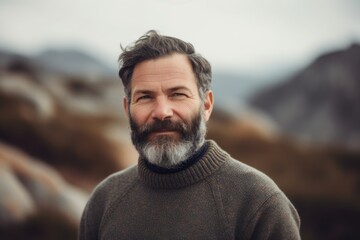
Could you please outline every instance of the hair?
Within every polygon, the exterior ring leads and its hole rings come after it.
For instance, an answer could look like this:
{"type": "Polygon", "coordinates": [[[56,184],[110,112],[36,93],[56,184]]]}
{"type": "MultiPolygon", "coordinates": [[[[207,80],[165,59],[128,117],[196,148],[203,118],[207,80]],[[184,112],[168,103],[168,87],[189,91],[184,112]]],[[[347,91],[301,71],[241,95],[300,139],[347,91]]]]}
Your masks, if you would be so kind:
{"type": "Polygon", "coordinates": [[[158,34],[155,30],[151,30],[139,38],[135,43],[124,48],[121,45],[122,52],[119,57],[118,61],[120,66],[119,75],[123,83],[126,96],[130,103],[131,97],[131,80],[134,69],[136,65],[146,60],[155,59],[177,53],[186,55],[191,63],[197,82],[200,98],[204,99],[205,94],[210,88],[212,76],[210,63],[203,57],[199,54],[195,52],[195,48],[192,44],[176,38],[158,34]]]}

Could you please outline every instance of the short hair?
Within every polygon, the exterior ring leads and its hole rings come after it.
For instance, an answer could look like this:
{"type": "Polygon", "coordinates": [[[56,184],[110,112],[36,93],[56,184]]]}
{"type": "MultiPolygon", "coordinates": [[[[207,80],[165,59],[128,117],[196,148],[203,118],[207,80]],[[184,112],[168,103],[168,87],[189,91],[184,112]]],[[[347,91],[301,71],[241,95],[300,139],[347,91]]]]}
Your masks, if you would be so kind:
{"type": "Polygon", "coordinates": [[[197,85],[199,89],[199,94],[202,100],[204,99],[205,93],[210,89],[212,76],[210,63],[206,59],[196,52],[194,46],[190,43],[184,41],[173,37],[161,35],[154,30],[150,30],[144,35],[139,38],[135,43],[124,48],[120,46],[123,51],[120,55],[118,60],[120,65],[119,76],[123,82],[125,94],[129,101],[131,100],[131,80],[134,69],[136,65],[146,60],[155,59],[175,53],[185,54],[190,61],[197,81],[197,85]]]}

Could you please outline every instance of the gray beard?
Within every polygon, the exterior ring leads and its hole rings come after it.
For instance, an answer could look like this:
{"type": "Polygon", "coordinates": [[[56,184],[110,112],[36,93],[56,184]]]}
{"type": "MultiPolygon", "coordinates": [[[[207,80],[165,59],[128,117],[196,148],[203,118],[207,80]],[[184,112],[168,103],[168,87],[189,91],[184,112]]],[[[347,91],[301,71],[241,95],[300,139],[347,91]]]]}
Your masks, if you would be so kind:
{"type": "Polygon", "coordinates": [[[204,118],[204,113],[201,108],[199,115],[192,119],[191,124],[186,125],[185,137],[181,136],[182,137],[178,140],[170,136],[160,136],[153,140],[149,141],[139,141],[138,135],[141,128],[139,129],[130,117],[130,123],[132,130],[132,141],[141,156],[151,163],[157,166],[168,169],[175,168],[180,165],[199,149],[205,143],[206,125],[204,118]]]}
{"type": "Polygon", "coordinates": [[[166,139],[167,137],[161,137],[166,143],[161,144],[157,144],[150,143],[146,144],[142,150],[142,155],[151,163],[158,166],[165,168],[173,168],[181,164],[185,160],[189,158],[194,149],[194,145],[190,142],[179,142],[177,143],[171,139],[166,139]]]}

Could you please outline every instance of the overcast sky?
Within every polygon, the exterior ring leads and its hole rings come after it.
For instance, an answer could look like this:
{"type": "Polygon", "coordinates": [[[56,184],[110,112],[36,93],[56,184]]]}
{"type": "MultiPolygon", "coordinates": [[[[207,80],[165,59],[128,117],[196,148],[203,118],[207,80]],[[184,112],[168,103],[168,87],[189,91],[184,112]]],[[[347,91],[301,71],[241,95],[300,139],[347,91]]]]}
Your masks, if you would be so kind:
{"type": "Polygon", "coordinates": [[[221,68],[241,72],[259,72],[287,65],[305,63],[321,53],[336,48],[343,48],[356,41],[360,43],[360,1],[355,0],[192,0],[38,0],[0,0],[0,47],[27,53],[35,53],[47,47],[78,47],[114,65],[120,52],[120,44],[128,45],[150,29],[157,29],[163,34],[178,37],[194,44],[198,52],[210,60],[215,69],[221,68]]]}

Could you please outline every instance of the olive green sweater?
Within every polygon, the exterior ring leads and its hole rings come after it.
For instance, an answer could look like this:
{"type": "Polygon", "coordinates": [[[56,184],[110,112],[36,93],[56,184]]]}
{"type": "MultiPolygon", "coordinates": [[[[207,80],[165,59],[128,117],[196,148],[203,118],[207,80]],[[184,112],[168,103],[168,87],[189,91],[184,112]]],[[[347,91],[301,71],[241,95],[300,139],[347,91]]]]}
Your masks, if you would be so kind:
{"type": "Polygon", "coordinates": [[[96,187],[85,209],[82,217],[79,235],[79,240],[107,239],[105,240],[120,239],[216,239],[222,240],[231,239],[288,239],[300,239],[299,232],[300,221],[296,210],[284,194],[269,177],[251,167],[233,159],[213,141],[207,141],[209,146],[199,161],[180,171],[172,173],[159,173],[149,169],[145,161],[140,158],[138,165],[114,174],[109,177],[96,187]]]}

